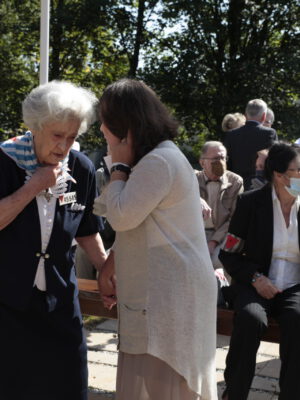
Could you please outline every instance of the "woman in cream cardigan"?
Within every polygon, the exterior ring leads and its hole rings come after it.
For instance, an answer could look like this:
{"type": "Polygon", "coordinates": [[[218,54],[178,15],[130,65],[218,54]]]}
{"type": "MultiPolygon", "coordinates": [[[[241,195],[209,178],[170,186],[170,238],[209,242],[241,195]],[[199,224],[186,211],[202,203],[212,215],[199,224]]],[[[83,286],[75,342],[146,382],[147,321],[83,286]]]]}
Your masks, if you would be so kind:
{"type": "Polygon", "coordinates": [[[186,158],[172,141],[177,133],[177,125],[154,92],[141,81],[123,79],[107,87],[100,101],[101,129],[111,150],[112,162],[110,183],[99,198],[95,200],[94,213],[105,216],[116,232],[116,239],[109,259],[102,270],[99,280],[100,291],[106,307],[111,307],[117,299],[119,320],[119,353],[116,400],[216,400],[215,359],[216,337],[216,283],[205,239],[198,185],[194,172],[186,158]],[[117,287],[115,291],[114,271],[117,279],[117,287]]]}

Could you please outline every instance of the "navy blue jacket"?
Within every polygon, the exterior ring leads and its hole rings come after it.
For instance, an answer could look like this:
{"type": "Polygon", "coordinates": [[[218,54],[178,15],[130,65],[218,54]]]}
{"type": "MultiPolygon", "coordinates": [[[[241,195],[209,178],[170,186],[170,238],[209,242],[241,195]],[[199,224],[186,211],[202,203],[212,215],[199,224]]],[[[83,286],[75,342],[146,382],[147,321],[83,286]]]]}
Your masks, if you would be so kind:
{"type": "MultiPolygon", "coordinates": [[[[77,211],[71,210],[71,204],[60,206],[58,200],[56,206],[53,229],[46,252],[50,257],[45,259],[45,267],[47,290],[47,299],[51,309],[57,308],[61,304],[72,303],[77,294],[77,288],[74,265],[74,259],[72,251],[72,242],[75,237],[91,235],[98,232],[102,227],[101,219],[92,214],[93,203],[97,193],[95,178],[95,170],[91,161],[81,153],[71,150],[69,157],[70,174],[74,177],[78,184],[68,182],[69,186],[67,192],[77,192],[77,203],[85,206],[85,210],[77,211]]],[[[39,217],[36,199],[34,199],[24,209],[9,225],[0,231],[0,302],[17,309],[26,309],[30,300],[34,280],[41,252],[41,238],[39,217]]],[[[19,168],[4,152],[0,150],[0,199],[13,193],[25,183],[25,171],[19,168]]]]}

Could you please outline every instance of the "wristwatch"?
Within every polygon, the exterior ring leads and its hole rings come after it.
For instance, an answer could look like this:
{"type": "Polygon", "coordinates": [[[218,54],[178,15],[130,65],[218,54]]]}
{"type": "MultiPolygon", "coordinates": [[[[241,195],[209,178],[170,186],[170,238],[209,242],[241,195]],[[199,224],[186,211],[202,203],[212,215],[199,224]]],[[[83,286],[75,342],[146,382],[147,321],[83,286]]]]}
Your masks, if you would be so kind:
{"type": "Polygon", "coordinates": [[[251,278],[251,283],[255,283],[256,281],[259,277],[263,276],[263,273],[255,272],[252,279],[251,278]]]}
{"type": "Polygon", "coordinates": [[[115,164],[117,165],[113,165],[110,171],[111,175],[114,171],[120,171],[125,173],[129,175],[131,172],[131,168],[129,166],[122,164],[115,164]]]}

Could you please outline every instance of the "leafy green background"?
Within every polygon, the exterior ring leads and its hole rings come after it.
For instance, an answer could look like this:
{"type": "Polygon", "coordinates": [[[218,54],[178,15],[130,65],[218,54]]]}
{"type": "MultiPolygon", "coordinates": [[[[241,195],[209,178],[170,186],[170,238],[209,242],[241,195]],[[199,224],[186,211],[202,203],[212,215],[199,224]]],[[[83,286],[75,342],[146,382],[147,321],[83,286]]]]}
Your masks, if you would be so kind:
{"type": "MultiPolygon", "coordinates": [[[[156,91],[181,123],[179,143],[192,162],[196,162],[202,144],[209,139],[222,140],[221,123],[224,115],[230,112],[244,112],[246,103],[253,98],[263,98],[274,111],[276,120],[274,125],[281,139],[293,140],[300,137],[300,5],[299,0],[152,0],[148,1],[86,0],[51,0],[50,39],[50,66],[49,79],[66,79],[90,88],[99,96],[106,85],[122,77],[130,76],[142,79],[156,91]]],[[[0,113],[0,141],[23,131],[26,127],[22,124],[21,103],[28,92],[39,83],[39,50],[40,0],[2,0],[0,6],[0,84],[1,90],[0,113]]],[[[82,149],[94,150],[103,145],[98,126],[94,125],[81,140],[82,149]]]]}

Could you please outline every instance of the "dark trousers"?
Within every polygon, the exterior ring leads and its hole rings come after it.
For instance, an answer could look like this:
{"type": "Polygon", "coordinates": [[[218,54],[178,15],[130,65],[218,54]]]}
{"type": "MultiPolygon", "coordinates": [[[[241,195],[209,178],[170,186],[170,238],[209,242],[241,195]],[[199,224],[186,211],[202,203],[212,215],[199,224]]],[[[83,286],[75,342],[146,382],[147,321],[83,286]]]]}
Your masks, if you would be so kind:
{"type": "Polygon", "coordinates": [[[300,385],[299,381],[300,359],[300,285],[294,286],[277,295],[273,299],[269,300],[262,298],[251,285],[236,284],[236,291],[237,294],[234,303],[234,308],[235,312],[233,332],[231,338],[229,351],[226,360],[226,366],[224,374],[227,390],[229,400],[246,400],[248,395],[255,371],[256,360],[256,356],[262,335],[266,329],[269,315],[277,319],[280,327],[280,348],[281,368],[279,380],[280,390],[279,400],[283,400],[300,399],[300,385]]]}
{"type": "Polygon", "coordinates": [[[81,316],[78,301],[68,303],[58,309],[50,312],[46,298],[46,294],[34,288],[30,307],[24,311],[16,310],[6,305],[0,303],[0,400],[87,400],[88,396],[87,365],[87,351],[85,339],[83,335],[81,316]]]}

